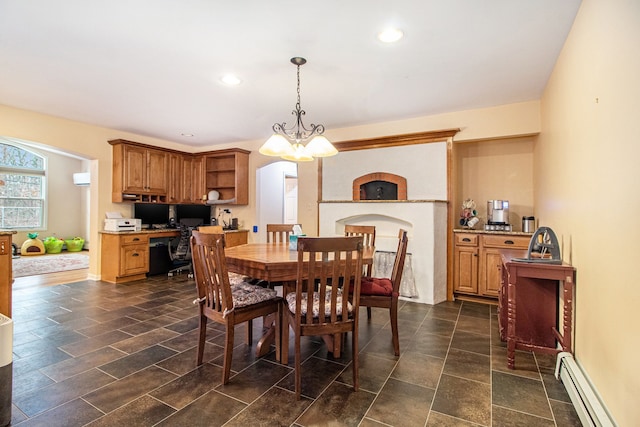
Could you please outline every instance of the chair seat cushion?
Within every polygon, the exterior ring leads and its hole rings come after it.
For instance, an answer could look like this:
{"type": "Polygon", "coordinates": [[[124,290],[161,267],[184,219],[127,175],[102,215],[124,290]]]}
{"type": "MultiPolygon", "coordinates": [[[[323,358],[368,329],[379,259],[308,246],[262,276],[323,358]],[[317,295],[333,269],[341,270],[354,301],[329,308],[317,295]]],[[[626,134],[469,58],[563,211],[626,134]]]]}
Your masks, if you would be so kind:
{"type": "MultiPolygon", "coordinates": [[[[296,292],[287,293],[286,299],[290,312],[294,314],[296,313],[296,292]]],[[[319,292],[314,292],[313,299],[313,315],[316,319],[319,314],[319,292]]],[[[331,291],[327,291],[325,298],[325,316],[331,316],[331,308],[330,304],[331,300],[331,291]]],[[[342,292],[338,290],[337,301],[337,315],[342,316],[342,292]]],[[[301,311],[303,316],[307,314],[307,294],[303,294],[301,304],[301,311]]],[[[351,313],[353,308],[350,302],[348,302],[348,312],[351,313]]]]}
{"type": "Polygon", "coordinates": [[[378,296],[391,296],[393,291],[393,284],[390,279],[386,278],[362,277],[361,282],[361,295],[378,296]]]}
{"type": "Polygon", "coordinates": [[[272,289],[263,288],[259,286],[249,284],[245,282],[237,282],[231,286],[232,295],[234,304],[234,308],[239,308],[276,298],[277,294],[276,290],[272,289]]]}

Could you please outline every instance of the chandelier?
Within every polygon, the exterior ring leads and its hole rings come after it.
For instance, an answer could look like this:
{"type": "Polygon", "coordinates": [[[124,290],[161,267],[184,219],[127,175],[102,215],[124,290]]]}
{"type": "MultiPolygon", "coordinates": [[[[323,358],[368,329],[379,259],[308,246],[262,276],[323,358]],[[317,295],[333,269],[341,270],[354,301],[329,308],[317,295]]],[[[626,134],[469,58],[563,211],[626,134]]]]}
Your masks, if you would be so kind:
{"type": "Polygon", "coordinates": [[[325,129],[322,124],[311,124],[309,129],[303,124],[302,117],[307,113],[301,109],[300,94],[300,66],[306,64],[306,58],[296,57],[290,59],[297,68],[297,100],[295,108],[292,112],[296,119],[295,124],[287,129],[286,122],[280,123],[275,123],[272,127],[274,133],[262,146],[259,150],[261,154],[269,156],[278,156],[285,160],[298,161],[311,161],[316,157],[326,157],[336,155],[338,151],[323,134],[325,129]]]}

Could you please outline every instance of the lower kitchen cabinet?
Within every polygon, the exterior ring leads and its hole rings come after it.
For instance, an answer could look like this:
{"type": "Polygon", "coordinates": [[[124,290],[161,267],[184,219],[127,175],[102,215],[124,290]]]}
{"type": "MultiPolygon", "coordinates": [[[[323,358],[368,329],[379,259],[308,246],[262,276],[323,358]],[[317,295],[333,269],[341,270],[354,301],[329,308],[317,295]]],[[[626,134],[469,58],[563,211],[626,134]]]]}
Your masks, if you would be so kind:
{"type": "Polygon", "coordinates": [[[146,278],[146,274],[149,270],[149,235],[141,233],[137,234],[102,234],[101,249],[101,279],[108,282],[115,283],[122,283],[146,278]]]}
{"type": "Polygon", "coordinates": [[[467,295],[494,298],[498,299],[501,281],[501,268],[502,262],[500,252],[505,249],[527,250],[532,234],[517,232],[507,232],[501,233],[464,230],[455,230],[454,235],[454,294],[467,295]]]}
{"type": "MultiPolygon", "coordinates": [[[[145,279],[150,270],[156,270],[150,264],[150,245],[151,239],[159,238],[163,239],[179,237],[180,231],[172,229],[120,233],[116,232],[101,232],[101,280],[112,283],[122,283],[137,280],[145,279]]],[[[225,243],[228,247],[246,244],[248,240],[248,230],[227,230],[225,234],[225,243]]]]}

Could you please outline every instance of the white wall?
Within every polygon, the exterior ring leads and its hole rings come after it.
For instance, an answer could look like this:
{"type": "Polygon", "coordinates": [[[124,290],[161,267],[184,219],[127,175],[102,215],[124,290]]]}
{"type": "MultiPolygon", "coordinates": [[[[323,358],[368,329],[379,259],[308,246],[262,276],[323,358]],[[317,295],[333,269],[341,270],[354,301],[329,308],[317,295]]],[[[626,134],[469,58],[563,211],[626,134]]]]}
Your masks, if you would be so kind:
{"type": "Polygon", "coordinates": [[[323,159],[322,194],[323,200],[353,200],[352,185],[354,179],[373,172],[385,172],[401,176],[407,179],[407,199],[412,200],[447,200],[447,151],[445,142],[344,152],[336,156],[323,159]]]}
{"type": "Polygon", "coordinates": [[[254,242],[266,242],[266,225],[270,223],[283,223],[284,219],[284,204],[285,176],[297,176],[297,164],[292,162],[282,161],[278,161],[261,167],[256,170],[256,202],[258,232],[255,236],[254,242]]]}

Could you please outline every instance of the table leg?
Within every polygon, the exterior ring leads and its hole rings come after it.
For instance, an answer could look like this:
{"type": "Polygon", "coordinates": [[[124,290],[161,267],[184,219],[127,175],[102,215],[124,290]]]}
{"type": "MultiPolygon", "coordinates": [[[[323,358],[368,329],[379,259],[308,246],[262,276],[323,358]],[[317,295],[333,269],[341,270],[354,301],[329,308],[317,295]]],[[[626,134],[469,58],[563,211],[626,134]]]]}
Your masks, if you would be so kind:
{"type": "MultiPolygon", "coordinates": [[[[271,344],[273,343],[276,337],[275,324],[275,314],[270,314],[263,317],[263,334],[258,343],[256,347],[256,357],[260,357],[263,356],[269,352],[271,344]]],[[[278,353],[276,351],[276,360],[280,362],[278,353]]]]}

